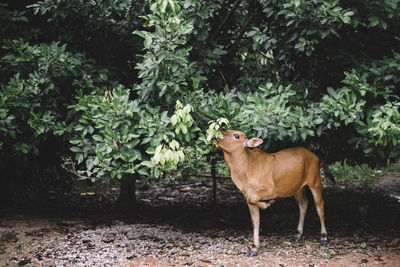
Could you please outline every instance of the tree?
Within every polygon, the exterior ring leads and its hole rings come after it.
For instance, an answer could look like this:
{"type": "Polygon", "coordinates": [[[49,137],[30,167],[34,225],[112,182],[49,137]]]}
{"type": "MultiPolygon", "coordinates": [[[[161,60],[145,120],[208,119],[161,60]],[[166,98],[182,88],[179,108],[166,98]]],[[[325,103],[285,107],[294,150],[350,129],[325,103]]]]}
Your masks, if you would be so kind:
{"type": "MultiPolygon", "coordinates": [[[[78,102],[74,107],[77,112],[82,112],[81,118],[77,121],[74,127],[74,136],[70,141],[74,146],[70,149],[77,154],[74,158],[77,165],[85,169],[76,173],[82,177],[94,179],[105,176],[123,180],[122,186],[132,184],[127,180],[135,180],[141,177],[149,177],[160,178],[162,172],[167,172],[177,167],[178,162],[184,160],[184,151],[180,143],[190,141],[199,129],[193,124],[193,120],[190,114],[193,110],[190,105],[183,106],[177,98],[178,94],[184,92],[190,84],[194,87],[200,82],[193,75],[196,66],[188,62],[190,47],[179,48],[186,44],[185,37],[192,30],[193,26],[179,18],[178,13],[180,6],[171,1],[165,6],[165,2],[159,1],[151,5],[152,14],[145,17],[147,27],[155,27],[155,32],[137,31],[136,33],[143,37],[145,53],[142,63],[138,63],[139,75],[142,79],[141,83],[135,85],[133,91],[120,86],[110,91],[95,90],[89,95],[78,95],[78,102]],[[176,100],[175,111],[170,108],[176,100]],[[136,93],[137,97],[132,97],[132,93],[136,93]]],[[[120,199],[133,200],[120,194],[120,199]]],[[[129,190],[122,188],[121,192],[129,194],[129,190]]],[[[76,164],[71,160],[72,166],[76,164]]]]}

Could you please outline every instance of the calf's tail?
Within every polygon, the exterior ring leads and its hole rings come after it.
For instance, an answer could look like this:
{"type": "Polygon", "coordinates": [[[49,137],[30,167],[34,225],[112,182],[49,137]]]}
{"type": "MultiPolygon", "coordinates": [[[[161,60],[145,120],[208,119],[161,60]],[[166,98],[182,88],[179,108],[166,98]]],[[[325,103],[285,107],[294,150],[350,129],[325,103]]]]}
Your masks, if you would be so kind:
{"type": "Polygon", "coordinates": [[[327,151],[323,157],[323,153],[324,154],[321,148],[318,149],[314,144],[311,144],[311,150],[319,157],[320,161],[320,167],[322,167],[324,171],[325,176],[327,176],[335,185],[336,183],[336,181],[334,176],[328,166],[326,162],[326,159],[328,155],[327,151]]]}
{"type": "Polygon", "coordinates": [[[325,176],[327,176],[335,185],[336,183],[336,181],[334,176],[328,166],[325,162],[322,162],[322,167],[324,171],[325,176]]]}

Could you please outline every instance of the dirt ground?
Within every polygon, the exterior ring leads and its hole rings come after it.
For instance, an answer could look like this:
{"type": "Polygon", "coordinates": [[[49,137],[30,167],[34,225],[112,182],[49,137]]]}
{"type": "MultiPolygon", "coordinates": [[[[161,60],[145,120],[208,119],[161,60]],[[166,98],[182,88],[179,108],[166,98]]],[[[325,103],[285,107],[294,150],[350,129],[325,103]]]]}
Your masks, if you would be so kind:
{"type": "Polygon", "coordinates": [[[297,203],[292,199],[280,199],[269,209],[261,214],[261,251],[257,257],[248,257],[251,246],[251,224],[247,207],[241,194],[234,186],[220,184],[218,188],[218,206],[214,206],[210,200],[212,188],[206,183],[160,187],[152,186],[147,190],[138,192],[138,204],[131,209],[122,211],[115,208],[112,202],[117,194],[88,193],[77,192],[61,202],[57,200],[42,204],[42,208],[10,208],[0,215],[0,266],[400,266],[400,200],[400,176],[386,176],[373,185],[343,185],[329,186],[324,192],[326,221],[329,235],[329,247],[319,247],[319,221],[309,192],[309,209],[306,217],[304,238],[298,243],[292,242],[292,236],[296,231],[298,216],[297,203]]]}

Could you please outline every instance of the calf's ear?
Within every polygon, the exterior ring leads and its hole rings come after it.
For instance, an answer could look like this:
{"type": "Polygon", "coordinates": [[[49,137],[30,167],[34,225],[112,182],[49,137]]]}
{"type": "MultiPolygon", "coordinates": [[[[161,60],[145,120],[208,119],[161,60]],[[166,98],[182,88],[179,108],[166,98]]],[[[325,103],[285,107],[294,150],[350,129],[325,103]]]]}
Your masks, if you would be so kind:
{"type": "Polygon", "coordinates": [[[250,147],[256,147],[262,144],[263,142],[264,141],[260,138],[252,138],[250,139],[245,142],[245,146],[250,147]]]}

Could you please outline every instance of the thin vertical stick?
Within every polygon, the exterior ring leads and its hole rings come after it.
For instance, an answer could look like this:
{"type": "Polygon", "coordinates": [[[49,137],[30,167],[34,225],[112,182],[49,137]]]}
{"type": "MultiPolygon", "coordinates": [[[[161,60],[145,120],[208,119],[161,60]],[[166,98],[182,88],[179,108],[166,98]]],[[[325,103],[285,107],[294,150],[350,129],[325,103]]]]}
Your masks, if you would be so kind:
{"type": "Polygon", "coordinates": [[[213,204],[215,208],[217,204],[217,185],[216,168],[216,162],[215,157],[212,157],[211,164],[211,175],[213,179],[213,204]]]}

